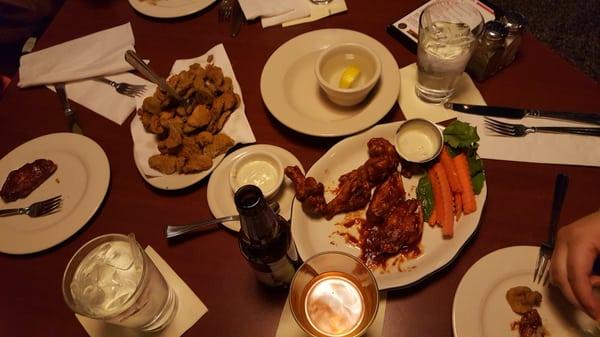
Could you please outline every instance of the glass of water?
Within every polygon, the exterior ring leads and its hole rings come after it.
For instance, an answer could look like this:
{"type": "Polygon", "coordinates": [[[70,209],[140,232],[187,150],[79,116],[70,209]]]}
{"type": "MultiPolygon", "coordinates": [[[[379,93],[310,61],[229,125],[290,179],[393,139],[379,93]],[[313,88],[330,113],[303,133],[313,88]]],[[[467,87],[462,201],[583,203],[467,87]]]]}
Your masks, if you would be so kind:
{"type": "Polygon", "coordinates": [[[424,9],[420,16],[419,23],[419,33],[417,57],[418,71],[417,75],[416,94],[422,100],[429,103],[442,103],[448,100],[454,93],[456,85],[462,74],[475,48],[479,37],[484,29],[484,21],[481,14],[472,1],[448,0],[443,0],[433,3],[424,9]]]}
{"type": "Polygon", "coordinates": [[[78,250],[68,263],[63,277],[62,290],[66,304],[76,313],[87,317],[130,328],[146,331],[158,331],[167,326],[172,320],[177,310],[177,297],[163,276],[138,243],[133,235],[107,234],[98,237],[88,242],[78,250]]]}

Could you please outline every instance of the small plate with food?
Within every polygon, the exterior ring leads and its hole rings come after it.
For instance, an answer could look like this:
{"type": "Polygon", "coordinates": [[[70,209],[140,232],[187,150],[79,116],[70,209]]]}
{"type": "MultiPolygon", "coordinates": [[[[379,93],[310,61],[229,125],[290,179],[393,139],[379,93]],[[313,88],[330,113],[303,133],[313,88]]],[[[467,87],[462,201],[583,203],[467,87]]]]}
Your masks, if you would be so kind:
{"type": "Polygon", "coordinates": [[[286,167],[286,174],[296,185],[296,198],[300,201],[293,204],[292,231],[300,256],[305,260],[315,254],[330,250],[344,251],[359,257],[370,267],[376,278],[380,290],[404,287],[414,284],[447,265],[458,255],[461,249],[477,229],[487,193],[482,166],[473,177],[469,172],[469,165],[483,165],[476,155],[477,141],[476,132],[468,124],[457,121],[445,129],[445,153],[450,152],[450,161],[458,164],[453,168],[448,165],[448,175],[439,156],[432,161],[416,164],[401,161],[396,144],[399,138],[395,135],[404,121],[378,125],[364,132],[340,141],[322,156],[309,170],[305,176],[292,167],[286,167]],[[448,178],[451,174],[464,177],[452,189],[448,178]],[[455,131],[467,137],[451,137],[455,131]],[[463,139],[462,143],[455,143],[455,139],[463,139]],[[474,164],[469,164],[467,159],[471,159],[474,164]]]}
{"type": "Polygon", "coordinates": [[[512,336],[516,337],[535,336],[599,336],[600,326],[583,312],[573,307],[563,296],[558,287],[544,286],[533,281],[534,267],[538,257],[539,247],[531,246],[513,246],[497,250],[483,257],[470,267],[458,285],[454,298],[453,309],[453,329],[455,337],[501,337],[512,336]]]}
{"type": "Polygon", "coordinates": [[[101,205],[108,188],[110,177],[110,169],[108,159],[104,151],[96,142],[84,136],[72,133],[55,133],[33,139],[17,147],[0,160],[0,180],[4,186],[0,205],[1,209],[25,207],[35,202],[61,195],[63,199],[60,209],[53,213],[39,217],[30,217],[26,215],[19,215],[0,217],[0,251],[9,254],[24,254],[37,252],[52,247],[68,238],[87,223],[101,205]],[[12,183],[7,181],[12,171],[14,175],[19,175],[19,185],[28,185],[19,187],[21,194],[4,193],[12,183]],[[27,170],[27,165],[40,166],[31,170],[27,170]],[[26,171],[33,173],[30,179],[26,171]]]}
{"type": "Polygon", "coordinates": [[[193,185],[209,175],[220,162],[230,148],[239,143],[253,143],[255,139],[245,115],[241,91],[224,48],[221,43],[202,56],[194,59],[176,61],[167,82],[183,99],[178,101],[159,89],[151,91],[153,95],[136,100],[138,110],[131,124],[131,131],[134,144],[134,159],[139,172],[148,183],[157,188],[168,190],[180,189],[193,185]]]}

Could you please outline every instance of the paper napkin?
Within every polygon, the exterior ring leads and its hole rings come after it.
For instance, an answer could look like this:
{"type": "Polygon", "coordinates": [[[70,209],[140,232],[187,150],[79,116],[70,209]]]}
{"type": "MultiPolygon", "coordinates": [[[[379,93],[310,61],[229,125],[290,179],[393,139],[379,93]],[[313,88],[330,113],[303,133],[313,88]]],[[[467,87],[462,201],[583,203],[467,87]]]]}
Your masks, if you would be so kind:
{"type": "Polygon", "coordinates": [[[178,303],[177,311],[173,320],[165,329],[159,332],[146,333],[106,323],[102,321],[88,318],[77,314],[75,315],[86,331],[92,337],[176,337],[182,335],[208,311],[207,307],[164,260],[160,256],[152,247],[148,246],[145,251],[177,295],[178,303]]]}
{"type": "MultiPolygon", "coordinates": [[[[68,98],[120,125],[126,120],[136,107],[136,99],[132,97],[120,94],[111,85],[93,80],[82,80],[80,81],[70,82],[65,84],[65,88],[68,98]]],[[[104,77],[116,82],[124,82],[136,85],[146,85],[145,95],[151,93],[148,88],[152,87],[152,83],[138,76],[128,73],[124,73],[104,77]]],[[[55,91],[54,86],[47,86],[50,90],[55,91]]]]}
{"type": "Polygon", "coordinates": [[[121,73],[133,69],[124,59],[125,51],[134,47],[134,38],[130,22],[116,27],[101,31],[35,52],[23,56],[20,61],[19,76],[20,80],[18,87],[24,87],[61,82],[69,82],[99,76],[121,73]]]}
{"type": "MultiPolygon", "coordinates": [[[[284,308],[282,312],[276,334],[276,337],[308,337],[308,334],[305,333],[296,322],[291,312],[289,305],[289,296],[285,303],[284,308]]],[[[365,334],[361,336],[366,337],[379,337],[383,335],[383,327],[385,315],[387,292],[380,292],[379,297],[379,306],[376,318],[365,334]]]]}
{"type": "MultiPolygon", "coordinates": [[[[245,114],[245,107],[240,86],[236,78],[223,44],[219,44],[211,49],[203,55],[196,58],[176,61],[171,70],[171,75],[179,73],[180,71],[188,69],[191,64],[198,63],[205,67],[208,63],[208,56],[213,56],[213,64],[221,68],[224,75],[230,77],[232,80],[234,92],[239,94],[241,101],[240,106],[230,115],[221,132],[225,133],[234,140],[235,144],[242,143],[252,143],[256,141],[255,137],[245,114]]],[[[151,156],[159,153],[155,135],[150,133],[146,132],[138,116],[135,116],[131,123],[131,132],[134,144],[134,156],[138,165],[144,174],[148,176],[164,176],[164,174],[151,168],[148,163],[148,160],[151,156]]],[[[136,107],[141,108],[144,97],[138,97],[136,100],[136,107]]],[[[148,95],[154,93],[156,86],[149,86],[148,95]]]]}
{"type": "MultiPolygon", "coordinates": [[[[417,81],[417,65],[414,63],[400,69],[401,84],[398,101],[401,109],[407,119],[416,118],[424,118],[436,123],[452,119],[457,117],[457,112],[444,108],[442,104],[437,105],[424,102],[416,96],[415,89],[415,85],[417,81]]],[[[469,104],[485,105],[486,104],[479,91],[471,79],[468,74],[464,73],[457,84],[456,93],[452,100],[453,101],[469,104]]]]}
{"type": "Polygon", "coordinates": [[[310,15],[309,0],[238,0],[247,20],[251,20],[261,16],[261,23],[264,28],[271,26],[280,24],[285,21],[306,17],[310,15]]]}
{"type": "Polygon", "coordinates": [[[315,21],[326,17],[332,15],[343,12],[347,10],[345,0],[334,0],[327,4],[317,4],[309,3],[310,11],[310,15],[307,17],[286,21],[282,23],[282,26],[285,27],[294,25],[304,23],[315,21]]]}

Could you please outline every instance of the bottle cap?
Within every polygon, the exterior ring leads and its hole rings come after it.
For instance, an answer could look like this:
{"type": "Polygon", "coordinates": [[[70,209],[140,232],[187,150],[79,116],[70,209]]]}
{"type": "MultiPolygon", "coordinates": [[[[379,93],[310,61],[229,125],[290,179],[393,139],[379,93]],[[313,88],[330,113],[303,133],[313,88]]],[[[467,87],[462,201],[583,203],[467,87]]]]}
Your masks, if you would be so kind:
{"type": "Polygon", "coordinates": [[[484,39],[493,40],[491,41],[503,40],[506,36],[508,33],[508,29],[501,22],[494,20],[495,21],[490,21],[485,24],[484,39]]]}
{"type": "Polygon", "coordinates": [[[500,20],[508,30],[511,33],[520,33],[524,30],[527,25],[527,21],[524,15],[517,12],[506,12],[501,18],[500,20]]]}

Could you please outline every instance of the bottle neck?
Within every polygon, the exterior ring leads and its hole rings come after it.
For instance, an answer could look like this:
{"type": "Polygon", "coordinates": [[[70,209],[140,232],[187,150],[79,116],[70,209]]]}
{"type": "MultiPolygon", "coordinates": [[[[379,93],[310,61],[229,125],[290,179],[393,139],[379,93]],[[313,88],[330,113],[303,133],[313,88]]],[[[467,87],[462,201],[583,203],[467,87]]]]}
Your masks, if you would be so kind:
{"type": "Polygon", "coordinates": [[[279,224],[277,220],[277,216],[269,206],[262,194],[259,188],[252,185],[248,185],[240,188],[235,195],[235,203],[240,216],[241,234],[252,241],[259,242],[267,241],[273,239],[277,234],[279,230],[279,224]]]}

